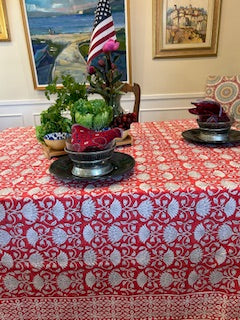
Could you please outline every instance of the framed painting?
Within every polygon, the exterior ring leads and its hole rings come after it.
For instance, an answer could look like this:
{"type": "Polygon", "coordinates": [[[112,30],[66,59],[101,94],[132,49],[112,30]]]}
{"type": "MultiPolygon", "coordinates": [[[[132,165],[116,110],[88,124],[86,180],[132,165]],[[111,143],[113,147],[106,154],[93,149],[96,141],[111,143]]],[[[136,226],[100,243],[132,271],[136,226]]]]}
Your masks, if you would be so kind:
{"type": "Polygon", "coordinates": [[[5,0],[0,0],[0,41],[10,41],[10,35],[8,26],[8,22],[6,10],[5,0]]]}
{"type": "MultiPolygon", "coordinates": [[[[87,60],[90,41],[94,23],[95,11],[99,0],[74,0],[70,1],[60,0],[20,0],[24,26],[33,80],[35,89],[42,90],[58,76],[59,82],[59,86],[61,86],[61,76],[69,74],[74,77],[77,82],[81,83],[86,82],[87,70],[87,60]]],[[[129,9],[129,0],[110,0],[111,10],[118,41],[120,42],[120,46],[117,52],[120,57],[117,62],[117,66],[122,73],[122,81],[131,83],[130,48],[129,9]]]]}
{"type": "Polygon", "coordinates": [[[153,58],[160,58],[183,57],[206,56],[212,56],[217,55],[218,39],[220,19],[221,4],[221,0],[153,0],[153,58]]]}

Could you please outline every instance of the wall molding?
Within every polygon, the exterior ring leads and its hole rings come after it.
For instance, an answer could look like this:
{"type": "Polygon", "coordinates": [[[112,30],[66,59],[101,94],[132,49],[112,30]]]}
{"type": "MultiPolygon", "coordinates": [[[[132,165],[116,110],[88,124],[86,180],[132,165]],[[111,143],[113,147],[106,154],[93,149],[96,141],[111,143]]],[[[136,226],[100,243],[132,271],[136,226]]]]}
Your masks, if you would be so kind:
{"type": "MultiPolygon", "coordinates": [[[[140,122],[165,120],[189,118],[192,117],[187,110],[191,107],[191,102],[198,99],[203,99],[204,95],[204,92],[197,92],[193,93],[183,93],[161,94],[141,94],[140,113],[140,122]]],[[[26,126],[33,125],[38,125],[40,122],[40,113],[54,103],[54,100],[49,100],[42,98],[44,99],[18,100],[0,100],[0,130],[9,127],[22,125],[26,126]]],[[[122,105],[126,112],[130,112],[133,105],[134,98],[133,94],[127,94],[122,97],[122,105]]]]}
{"type": "Polygon", "coordinates": [[[9,117],[18,117],[18,118],[23,116],[23,114],[17,113],[13,114],[15,113],[10,113],[12,114],[0,114],[1,119],[2,118],[9,117]]]}
{"type": "MultiPolygon", "coordinates": [[[[200,98],[204,97],[204,92],[197,92],[195,93],[183,93],[161,94],[142,94],[141,97],[141,103],[142,101],[163,100],[174,100],[191,99],[200,98]]],[[[25,100],[21,99],[23,100],[0,100],[0,107],[11,106],[17,107],[17,106],[21,107],[22,106],[28,106],[37,105],[35,106],[48,105],[54,103],[54,100],[41,99],[37,99],[25,100]]],[[[130,103],[133,99],[132,94],[128,94],[124,96],[123,96],[122,100],[129,101],[130,103]]]]}
{"type": "Polygon", "coordinates": [[[183,110],[187,110],[190,108],[186,106],[180,107],[169,107],[171,106],[167,107],[153,108],[141,108],[141,112],[150,112],[165,111],[183,110]]]}
{"type": "Polygon", "coordinates": [[[7,113],[1,114],[0,112],[0,130],[3,129],[10,127],[16,127],[23,126],[25,125],[24,120],[24,114],[20,113],[7,113]]]}
{"type": "Polygon", "coordinates": [[[141,95],[141,100],[146,100],[144,101],[151,100],[173,100],[190,99],[200,98],[204,97],[205,93],[203,92],[198,92],[194,93],[180,93],[164,94],[141,95]]]}
{"type": "Polygon", "coordinates": [[[48,105],[54,102],[44,99],[33,99],[31,100],[0,100],[0,109],[1,107],[10,106],[19,107],[24,106],[28,106],[37,105],[35,106],[44,105],[48,105]]]}

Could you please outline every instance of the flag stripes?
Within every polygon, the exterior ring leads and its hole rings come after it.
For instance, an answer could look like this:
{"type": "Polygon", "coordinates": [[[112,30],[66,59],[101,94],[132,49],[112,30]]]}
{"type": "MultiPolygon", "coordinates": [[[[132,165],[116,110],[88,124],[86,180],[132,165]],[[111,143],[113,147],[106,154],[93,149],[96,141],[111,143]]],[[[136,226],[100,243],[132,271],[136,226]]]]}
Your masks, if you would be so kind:
{"type": "Polygon", "coordinates": [[[88,57],[87,64],[90,65],[92,60],[98,55],[102,52],[102,49],[105,43],[110,39],[116,40],[116,32],[115,32],[113,20],[110,7],[109,0],[99,0],[98,6],[96,11],[95,18],[94,29],[91,37],[88,57]]]}

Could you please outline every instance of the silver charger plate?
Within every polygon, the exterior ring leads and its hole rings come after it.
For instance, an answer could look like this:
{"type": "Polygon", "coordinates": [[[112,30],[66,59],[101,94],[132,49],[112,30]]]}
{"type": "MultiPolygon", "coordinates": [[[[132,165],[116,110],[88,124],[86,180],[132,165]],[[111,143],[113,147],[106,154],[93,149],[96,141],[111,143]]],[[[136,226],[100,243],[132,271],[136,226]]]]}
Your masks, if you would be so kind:
{"type": "Polygon", "coordinates": [[[187,130],[183,132],[182,133],[183,138],[190,142],[200,143],[207,144],[217,145],[221,144],[227,144],[240,143],[240,131],[232,129],[230,129],[229,133],[226,140],[220,141],[208,141],[201,139],[200,135],[200,131],[201,130],[198,128],[187,130]]]}
{"type": "Polygon", "coordinates": [[[108,160],[112,163],[113,170],[105,175],[96,177],[97,176],[89,177],[79,177],[72,174],[73,163],[68,155],[63,156],[56,160],[51,164],[49,169],[50,173],[59,178],[66,180],[78,180],[82,181],[91,180],[100,180],[108,178],[111,178],[123,175],[131,171],[135,165],[135,161],[133,157],[127,154],[119,152],[114,152],[110,160],[108,160]]]}

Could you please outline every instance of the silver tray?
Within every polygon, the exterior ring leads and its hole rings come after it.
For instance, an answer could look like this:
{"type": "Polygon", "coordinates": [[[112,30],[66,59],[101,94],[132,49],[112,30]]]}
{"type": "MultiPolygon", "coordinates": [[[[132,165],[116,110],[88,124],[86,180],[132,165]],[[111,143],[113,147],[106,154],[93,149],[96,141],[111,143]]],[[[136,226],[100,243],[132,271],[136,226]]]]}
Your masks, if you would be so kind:
{"type": "Polygon", "coordinates": [[[240,131],[231,129],[230,130],[226,140],[216,141],[208,140],[210,141],[204,140],[201,137],[201,133],[199,128],[195,128],[197,129],[193,129],[187,130],[183,132],[182,133],[183,138],[190,142],[200,143],[216,145],[223,144],[227,144],[240,143],[240,131]]]}
{"type": "Polygon", "coordinates": [[[49,169],[50,173],[59,178],[66,180],[78,180],[82,181],[91,180],[100,180],[104,179],[111,178],[123,175],[131,171],[135,164],[135,160],[130,155],[123,153],[118,152],[114,152],[110,160],[113,168],[112,171],[103,176],[83,177],[74,176],[72,173],[73,163],[67,154],[67,156],[63,156],[56,160],[51,164],[49,169]]]}

